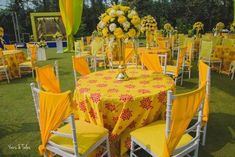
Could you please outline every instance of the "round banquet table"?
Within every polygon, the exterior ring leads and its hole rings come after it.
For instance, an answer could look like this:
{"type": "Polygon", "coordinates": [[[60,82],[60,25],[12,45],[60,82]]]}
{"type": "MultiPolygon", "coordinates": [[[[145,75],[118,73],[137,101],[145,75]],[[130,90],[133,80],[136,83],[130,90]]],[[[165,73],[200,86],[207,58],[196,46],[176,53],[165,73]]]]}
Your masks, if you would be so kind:
{"type": "Polygon", "coordinates": [[[74,95],[74,101],[76,104],[76,108],[75,115],[81,120],[87,121],[107,128],[110,132],[111,150],[113,154],[120,154],[117,156],[123,156],[130,147],[130,137],[129,133],[133,130],[144,126],[154,121],[165,117],[166,96],[167,90],[174,90],[175,87],[174,82],[170,77],[151,71],[136,69],[127,69],[127,73],[129,77],[129,81],[119,81],[115,80],[118,70],[111,69],[113,70],[106,70],[92,73],[82,77],[78,80],[74,95]]]}
{"type": "MultiPolygon", "coordinates": [[[[17,78],[19,77],[18,64],[24,62],[26,59],[24,55],[24,52],[20,50],[4,50],[3,53],[6,63],[4,64],[8,65],[9,69],[10,77],[10,79],[17,78]]],[[[3,78],[2,79],[0,75],[0,80],[4,79],[3,78]]]]}

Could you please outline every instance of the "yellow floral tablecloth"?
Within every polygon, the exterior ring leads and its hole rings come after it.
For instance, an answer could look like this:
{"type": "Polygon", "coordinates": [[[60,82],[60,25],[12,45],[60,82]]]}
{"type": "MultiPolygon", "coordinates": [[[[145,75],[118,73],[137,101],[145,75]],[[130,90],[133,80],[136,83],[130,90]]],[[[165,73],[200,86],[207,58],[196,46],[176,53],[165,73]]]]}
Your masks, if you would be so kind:
{"type": "Polygon", "coordinates": [[[216,46],[214,51],[215,57],[217,57],[221,59],[222,59],[222,72],[227,73],[229,72],[230,63],[234,60],[235,60],[235,47],[231,46],[227,46],[219,45],[221,46],[216,46]]]}
{"type": "Polygon", "coordinates": [[[111,148],[113,156],[123,156],[130,147],[130,138],[129,134],[131,131],[146,125],[160,118],[164,118],[165,114],[166,96],[167,90],[174,90],[174,82],[170,77],[155,73],[151,71],[146,71],[138,69],[128,69],[127,73],[130,78],[128,81],[119,81],[115,80],[118,71],[113,69],[93,73],[89,75],[81,77],[77,83],[77,86],[74,93],[74,100],[76,104],[76,112],[81,120],[87,121],[107,128],[110,132],[110,136],[111,148]]]}
{"type": "MultiPolygon", "coordinates": [[[[10,79],[16,78],[19,77],[18,64],[24,62],[26,58],[25,57],[23,51],[19,50],[6,50],[2,52],[4,53],[3,54],[5,58],[5,64],[9,66],[10,79]]],[[[0,76],[0,80],[5,79],[0,76]]]]}

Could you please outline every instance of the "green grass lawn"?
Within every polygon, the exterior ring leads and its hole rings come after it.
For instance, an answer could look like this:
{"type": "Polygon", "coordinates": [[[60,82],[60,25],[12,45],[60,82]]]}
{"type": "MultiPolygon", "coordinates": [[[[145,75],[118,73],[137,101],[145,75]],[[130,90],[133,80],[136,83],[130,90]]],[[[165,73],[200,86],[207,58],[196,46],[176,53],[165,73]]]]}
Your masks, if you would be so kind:
{"type": "MultiPolygon", "coordinates": [[[[37,147],[40,143],[40,137],[38,124],[35,112],[29,84],[35,80],[29,75],[19,79],[11,80],[11,84],[7,84],[5,80],[0,82],[0,153],[0,157],[35,157],[39,156],[37,147]],[[12,149],[17,146],[21,144],[21,149],[12,149]],[[24,150],[22,147],[24,145],[24,150]]],[[[212,72],[211,102],[210,103],[210,114],[208,126],[207,139],[205,147],[200,147],[199,156],[202,157],[235,157],[235,80],[231,81],[227,76],[212,72]]],[[[56,54],[54,49],[47,49],[48,60],[37,64],[41,65],[52,63],[58,59],[61,86],[63,91],[68,90],[74,90],[74,83],[71,59],[72,53],[60,54],[56,54]]],[[[177,86],[177,92],[180,93],[197,88],[198,82],[198,76],[195,64],[193,71],[192,78],[190,79],[185,79],[183,86],[177,86]]]]}

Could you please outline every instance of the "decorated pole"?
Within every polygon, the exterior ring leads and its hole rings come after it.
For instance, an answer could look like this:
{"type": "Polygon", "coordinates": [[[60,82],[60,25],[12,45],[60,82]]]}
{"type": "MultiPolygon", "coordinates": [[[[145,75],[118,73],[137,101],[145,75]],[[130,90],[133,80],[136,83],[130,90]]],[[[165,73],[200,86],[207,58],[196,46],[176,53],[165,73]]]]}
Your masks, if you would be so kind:
{"type": "Polygon", "coordinates": [[[63,22],[65,27],[67,38],[67,49],[63,52],[69,52],[73,50],[74,41],[74,37],[73,37],[77,32],[79,28],[81,21],[82,14],[83,8],[83,0],[59,0],[60,11],[63,22]]]}

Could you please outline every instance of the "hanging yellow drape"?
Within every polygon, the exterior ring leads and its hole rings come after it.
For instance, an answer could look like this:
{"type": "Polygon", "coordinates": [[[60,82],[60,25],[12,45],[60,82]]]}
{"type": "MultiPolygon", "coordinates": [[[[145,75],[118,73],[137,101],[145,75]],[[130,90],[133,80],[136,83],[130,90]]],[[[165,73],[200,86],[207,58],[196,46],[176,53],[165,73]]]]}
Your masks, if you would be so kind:
{"type": "Polygon", "coordinates": [[[45,91],[50,92],[56,93],[60,93],[61,89],[60,91],[60,85],[59,81],[56,76],[54,71],[54,67],[51,65],[47,65],[39,68],[34,69],[36,70],[36,80],[45,91]]]}
{"type": "Polygon", "coordinates": [[[74,39],[73,34],[74,36],[77,32],[79,28],[81,21],[82,14],[83,8],[83,0],[59,0],[60,11],[61,15],[65,28],[67,36],[67,50],[66,48],[65,52],[68,52],[72,50],[73,49],[74,39]]]}
{"type": "Polygon", "coordinates": [[[141,55],[141,62],[145,65],[148,70],[152,70],[159,73],[162,73],[162,68],[160,63],[159,58],[157,54],[143,53],[141,55]]]}
{"type": "Polygon", "coordinates": [[[185,132],[188,126],[192,119],[195,115],[197,111],[197,110],[205,96],[206,90],[206,86],[203,86],[198,89],[194,91],[189,93],[176,95],[176,99],[173,101],[172,108],[172,115],[171,122],[170,135],[169,133],[167,140],[165,137],[164,148],[163,153],[161,157],[170,157],[171,153],[172,153],[179,142],[181,138],[185,132]]]}
{"type": "Polygon", "coordinates": [[[52,131],[58,128],[61,124],[72,112],[72,105],[70,95],[71,91],[64,92],[59,94],[46,92],[40,91],[39,96],[39,102],[40,114],[39,119],[40,127],[41,139],[42,143],[39,147],[39,151],[42,156],[45,152],[45,147],[49,138],[51,135],[51,131],[52,131]]]}
{"type": "MultiPolygon", "coordinates": [[[[208,77],[209,66],[206,64],[201,60],[199,62],[199,87],[206,85],[208,80],[207,81],[208,77]]],[[[209,98],[208,93],[205,98],[204,104],[203,115],[203,122],[207,123],[208,122],[209,114],[209,98]]]]}
{"type": "Polygon", "coordinates": [[[78,56],[74,57],[73,55],[72,60],[73,64],[73,68],[74,68],[76,72],[80,73],[82,75],[86,75],[90,73],[90,71],[88,63],[86,61],[85,57],[81,56],[77,57],[78,56]]]}
{"type": "Polygon", "coordinates": [[[134,48],[132,47],[126,47],[125,50],[125,63],[128,63],[132,58],[134,54],[134,48]]]}

